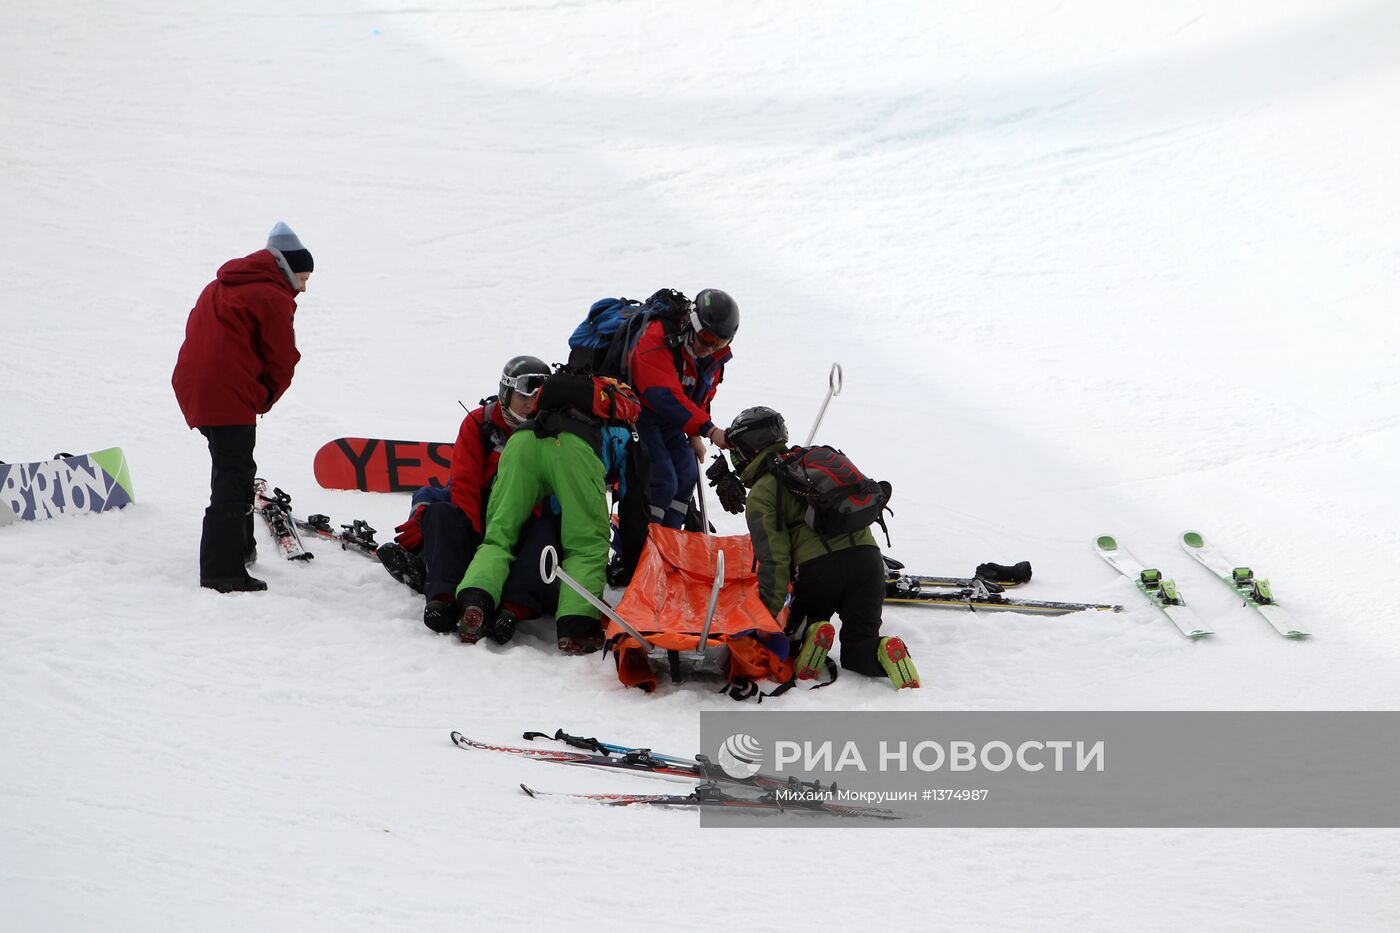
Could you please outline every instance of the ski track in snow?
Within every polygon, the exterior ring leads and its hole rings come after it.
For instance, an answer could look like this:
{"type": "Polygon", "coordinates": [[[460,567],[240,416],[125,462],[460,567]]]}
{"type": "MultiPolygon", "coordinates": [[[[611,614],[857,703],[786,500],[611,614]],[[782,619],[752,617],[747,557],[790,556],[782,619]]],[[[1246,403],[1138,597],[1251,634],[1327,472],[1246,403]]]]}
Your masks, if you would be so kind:
{"type": "Polygon", "coordinates": [[[119,513],[0,527],[0,897],[6,930],[458,930],[551,926],[700,928],[757,916],[772,930],[899,924],[966,930],[1390,930],[1400,894],[1400,844],[1390,830],[1028,830],[696,832],[695,815],[527,799],[517,790],[654,791],[659,782],[460,752],[448,731],[502,743],[555,727],[684,754],[698,743],[698,711],[733,707],[704,683],[625,692],[604,660],[558,658],[545,623],[527,623],[514,645],[465,647],[423,629],[420,602],[370,561],[315,540],[310,566],[261,557],[271,592],[223,597],[197,589],[196,549],[209,469],[202,438],[185,430],[168,384],[188,308],[220,263],[258,248],[275,219],[291,222],[318,260],[297,318],[302,359],[292,389],[257,429],[260,473],[292,493],[297,512],[366,519],[388,540],[408,498],[319,490],[310,475],[314,449],[340,435],[446,439],[512,354],[562,358],[567,333],[599,295],[723,286],[746,310],[716,420],[768,403],[804,438],[836,359],[847,376],[819,434],[895,487],[892,553],[918,572],[965,573],[982,560],[1035,563],[1027,597],[1123,603],[1127,611],[1050,619],[893,608],[885,625],[911,644],[925,688],[900,694],[849,673],[830,689],[775,700],[782,710],[1395,709],[1400,696],[1400,613],[1377,596],[1395,590],[1400,326],[1393,314],[1398,230],[1396,8],[1383,2],[1017,7],[837,4],[393,3],[334,11],[298,2],[181,8],[76,2],[17,10],[0,41],[5,141],[0,144],[0,266],[6,326],[0,459],[19,462],[122,445],[138,503],[119,513]],[[1317,636],[1303,645],[1281,639],[1175,543],[1192,526],[1273,581],[1276,594],[1317,636]],[[1216,638],[1191,644],[1092,552],[1104,531],[1173,577],[1216,638]]]}

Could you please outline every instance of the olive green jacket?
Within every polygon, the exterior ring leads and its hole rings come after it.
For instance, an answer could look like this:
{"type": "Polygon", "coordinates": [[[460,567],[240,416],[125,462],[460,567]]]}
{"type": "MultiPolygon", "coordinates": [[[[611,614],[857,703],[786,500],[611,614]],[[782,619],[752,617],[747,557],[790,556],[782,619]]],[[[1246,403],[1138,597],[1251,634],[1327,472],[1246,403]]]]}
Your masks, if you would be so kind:
{"type": "Polygon", "coordinates": [[[770,469],[772,457],[787,450],[782,444],[774,444],[757,455],[742,471],[741,479],[750,489],[746,504],[746,518],[758,563],[759,592],[769,611],[776,616],[783,604],[796,568],[815,557],[856,546],[877,546],[870,528],[839,536],[822,536],[805,523],[806,504],[788,488],[780,488],[780,482],[770,469]]]}

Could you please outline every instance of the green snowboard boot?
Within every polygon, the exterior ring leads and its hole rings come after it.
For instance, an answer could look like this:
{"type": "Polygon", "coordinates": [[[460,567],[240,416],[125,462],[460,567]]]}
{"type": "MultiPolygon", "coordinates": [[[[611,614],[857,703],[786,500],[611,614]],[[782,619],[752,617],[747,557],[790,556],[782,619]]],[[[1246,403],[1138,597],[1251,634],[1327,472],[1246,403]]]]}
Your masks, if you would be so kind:
{"type": "Polygon", "coordinates": [[[877,648],[877,659],[896,690],[907,688],[919,688],[920,684],[918,672],[902,639],[895,637],[882,637],[877,648]]]}
{"type": "Polygon", "coordinates": [[[819,677],[830,649],[834,643],[836,632],[834,625],[828,621],[820,621],[809,624],[800,650],[794,665],[796,679],[801,680],[815,679],[819,677]]]}

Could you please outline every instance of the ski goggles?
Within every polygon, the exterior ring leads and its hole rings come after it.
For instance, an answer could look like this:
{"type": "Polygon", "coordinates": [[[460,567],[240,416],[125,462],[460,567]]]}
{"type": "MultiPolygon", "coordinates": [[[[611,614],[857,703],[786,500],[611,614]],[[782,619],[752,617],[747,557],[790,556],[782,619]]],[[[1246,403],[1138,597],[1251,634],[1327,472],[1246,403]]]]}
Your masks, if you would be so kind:
{"type": "Polygon", "coordinates": [[[697,349],[706,354],[715,352],[729,345],[731,339],[721,337],[707,330],[695,330],[693,339],[697,349]]]}
{"type": "Polygon", "coordinates": [[[693,334],[693,339],[696,346],[706,354],[712,353],[730,344],[732,338],[724,338],[704,328],[696,311],[692,310],[688,316],[693,334]]]}
{"type": "Polygon", "coordinates": [[[541,389],[548,377],[548,374],[528,373],[513,377],[504,377],[500,380],[502,385],[515,391],[524,396],[533,396],[541,389]]]}

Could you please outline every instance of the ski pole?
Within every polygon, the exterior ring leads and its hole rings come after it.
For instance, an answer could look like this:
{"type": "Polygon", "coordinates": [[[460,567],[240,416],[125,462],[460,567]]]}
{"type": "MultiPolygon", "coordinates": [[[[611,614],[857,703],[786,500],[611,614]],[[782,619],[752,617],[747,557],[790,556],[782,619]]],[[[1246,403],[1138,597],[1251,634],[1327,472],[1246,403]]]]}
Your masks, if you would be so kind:
{"type": "Polygon", "coordinates": [[[829,377],[829,390],[821,406],[804,445],[810,447],[827,408],[829,403],[833,396],[839,395],[843,384],[843,377],[841,365],[837,362],[833,364],[829,377]]]}
{"type": "Polygon", "coordinates": [[[555,548],[551,545],[544,548],[540,557],[540,572],[543,583],[551,583],[557,578],[614,622],[629,635],[638,641],[649,654],[653,649],[653,645],[633,627],[619,616],[614,610],[576,581],[561,568],[555,548]]]}
{"type": "Polygon", "coordinates": [[[647,748],[627,746],[603,742],[595,738],[571,735],[558,728],[552,735],[545,732],[530,731],[523,733],[523,740],[532,741],[537,738],[551,739],[573,747],[601,754],[606,757],[613,754],[623,756],[644,754],[657,761],[683,766],[696,766],[698,757],[686,758],[654,752],[647,748]]]}

